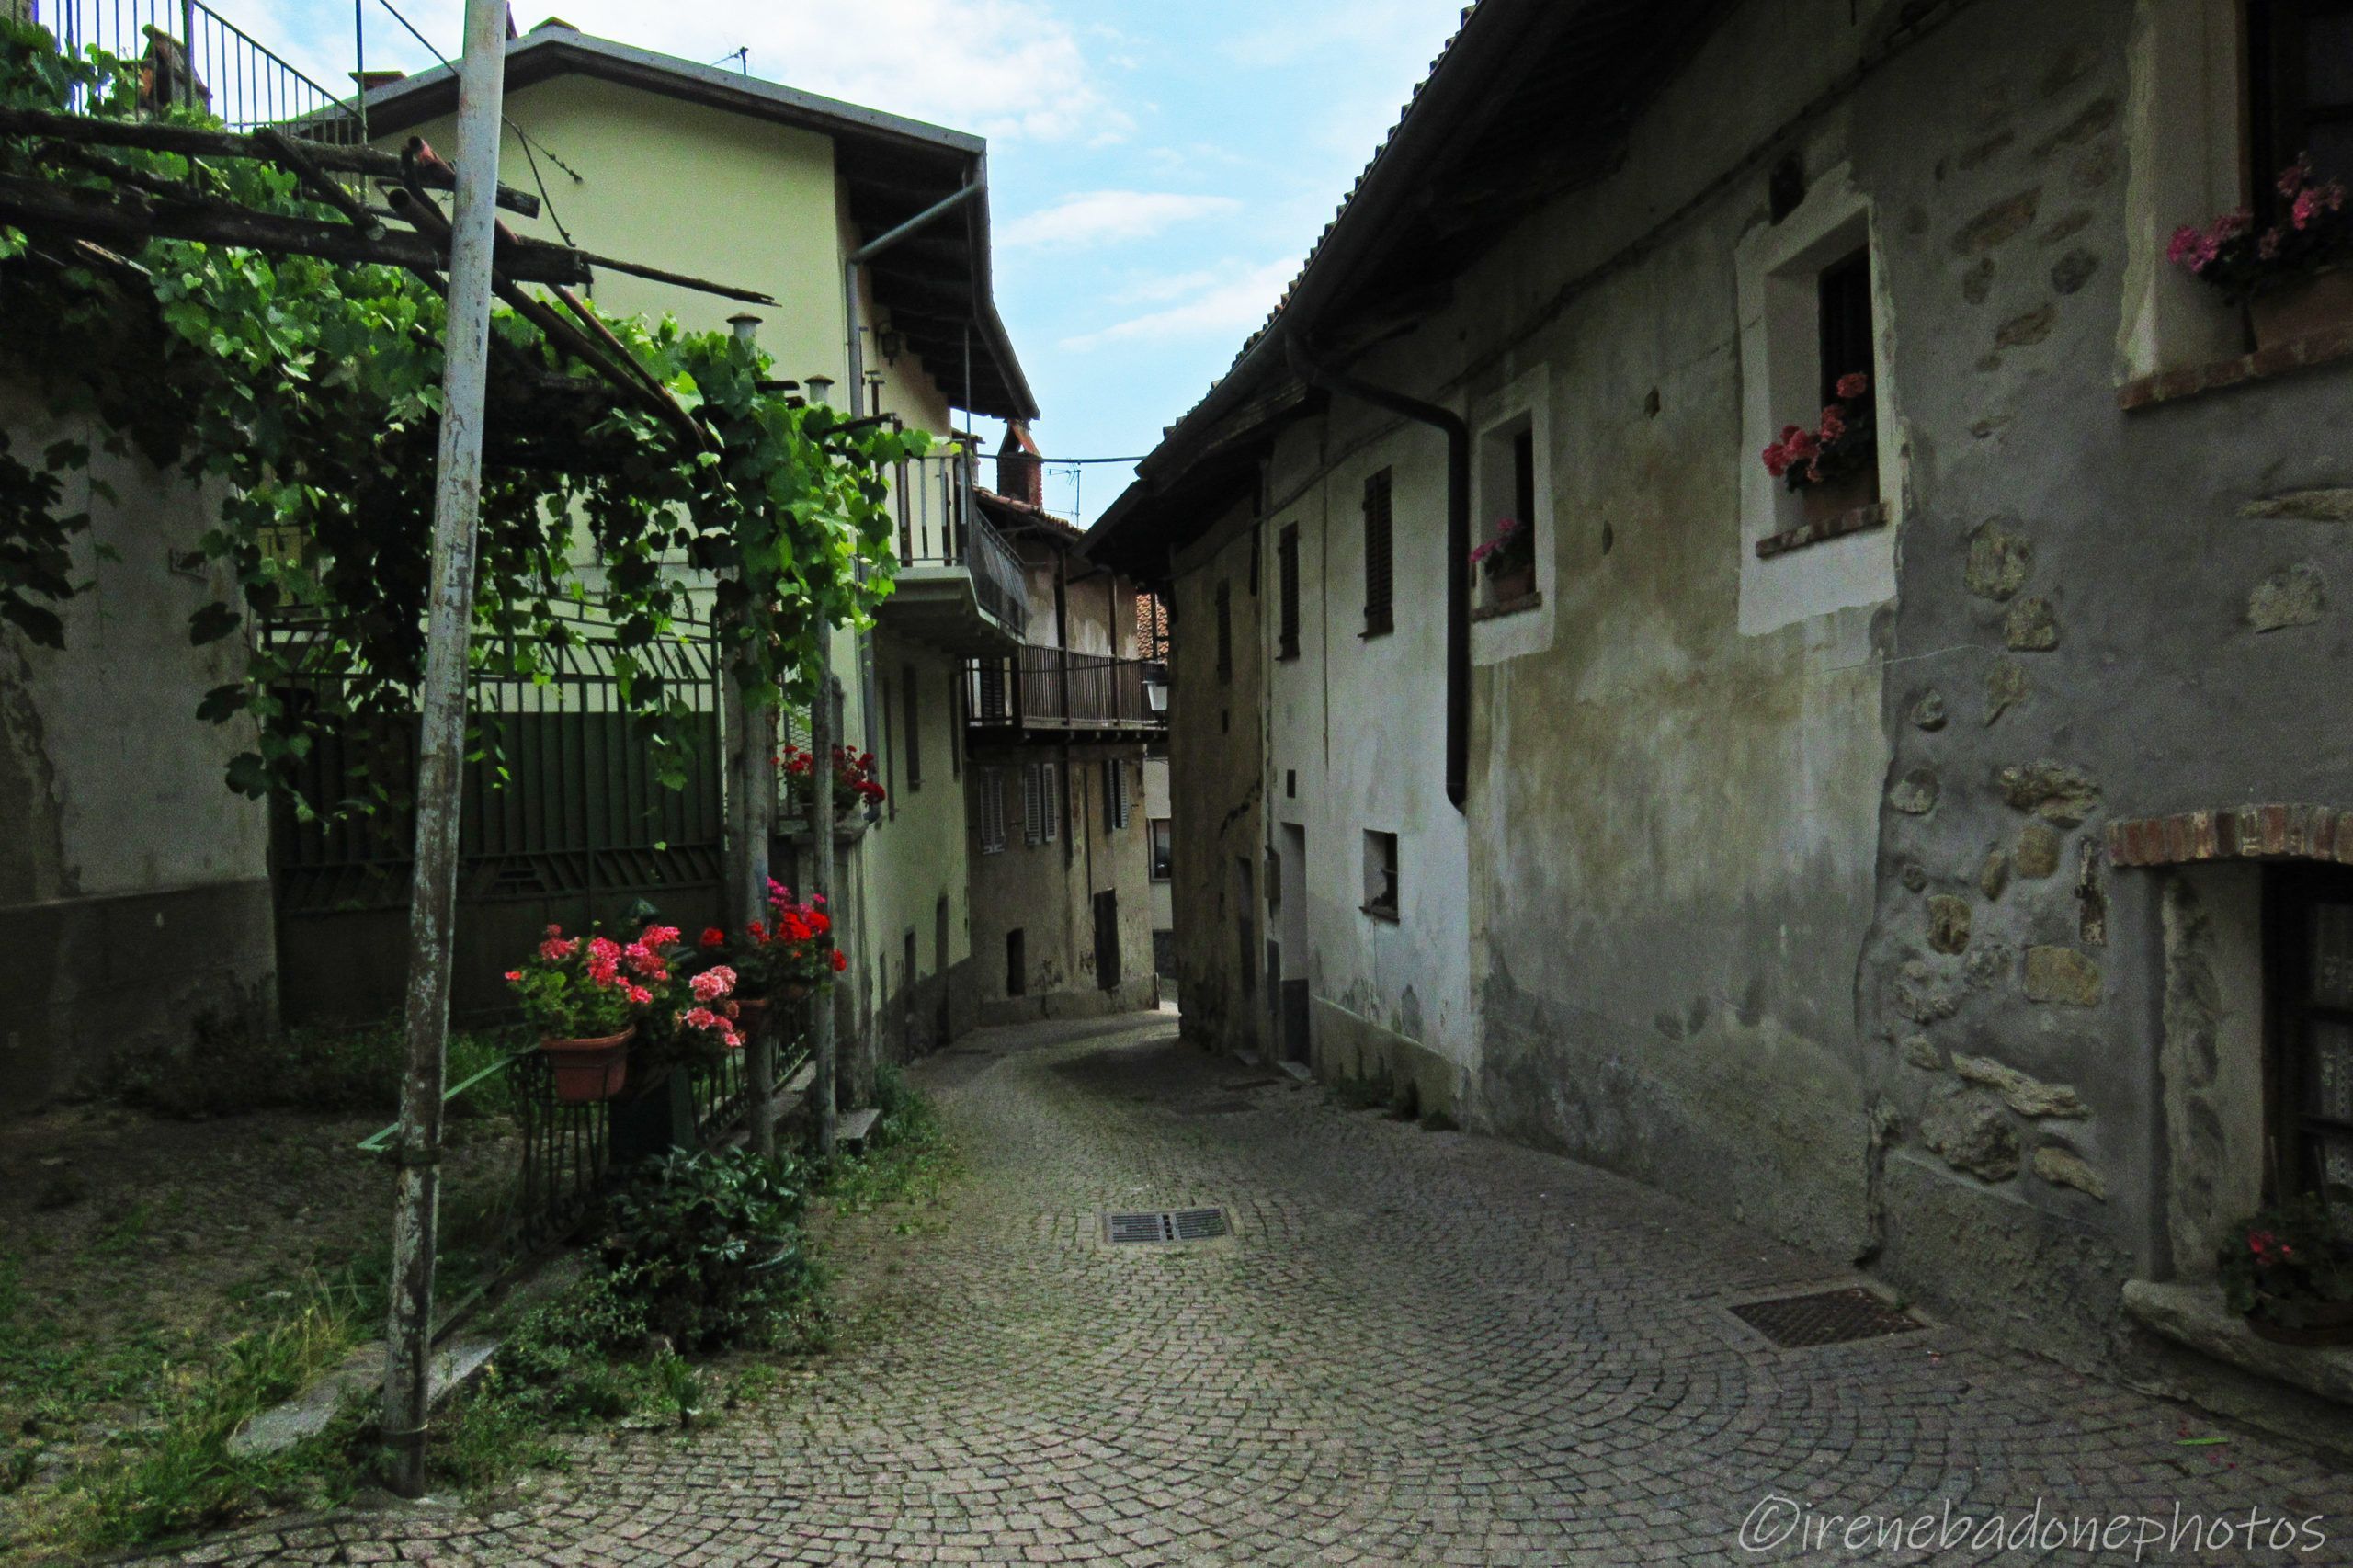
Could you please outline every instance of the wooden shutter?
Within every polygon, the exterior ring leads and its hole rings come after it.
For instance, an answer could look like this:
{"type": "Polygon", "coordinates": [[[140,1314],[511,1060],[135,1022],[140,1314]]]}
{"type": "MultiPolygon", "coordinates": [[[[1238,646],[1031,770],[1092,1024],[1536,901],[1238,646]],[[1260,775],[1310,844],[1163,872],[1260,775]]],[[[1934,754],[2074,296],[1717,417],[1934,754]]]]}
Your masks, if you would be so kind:
{"type": "Polygon", "coordinates": [[[920,790],[922,782],[919,685],[916,665],[903,665],[902,684],[905,756],[905,775],[909,790],[920,790]]]}
{"type": "Polygon", "coordinates": [[[979,835],[981,851],[985,854],[1001,852],[1005,846],[1006,833],[1004,788],[1001,770],[995,768],[983,769],[979,780],[979,835]]]}
{"type": "Polygon", "coordinates": [[[1041,842],[1044,833],[1044,812],[1041,798],[1041,765],[1033,763],[1025,767],[1023,775],[1024,830],[1026,844],[1034,846],[1041,842]]]}
{"type": "Polygon", "coordinates": [[[1391,471],[1383,469],[1366,481],[1363,502],[1365,581],[1365,631],[1369,634],[1385,633],[1393,630],[1393,550],[1391,471]]]}
{"type": "Polygon", "coordinates": [[[1233,650],[1230,584],[1220,582],[1215,592],[1216,645],[1216,671],[1221,680],[1230,679],[1233,672],[1233,650]]]}
{"type": "Polygon", "coordinates": [[[1044,841],[1051,843],[1058,839],[1061,807],[1056,764],[1043,764],[1041,767],[1040,795],[1044,841]]]}
{"type": "Polygon", "coordinates": [[[1299,535],[1297,525],[1284,527],[1279,537],[1279,657],[1296,658],[1300,651],[1299,535]]]}

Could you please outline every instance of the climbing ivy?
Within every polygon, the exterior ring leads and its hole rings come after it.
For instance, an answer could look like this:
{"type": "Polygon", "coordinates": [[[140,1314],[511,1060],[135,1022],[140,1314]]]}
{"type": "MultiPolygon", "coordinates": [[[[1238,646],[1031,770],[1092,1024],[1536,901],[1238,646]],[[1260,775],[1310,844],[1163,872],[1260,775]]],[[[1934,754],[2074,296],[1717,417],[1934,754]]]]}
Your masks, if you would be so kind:
{"type": "MultiPolygon", "coordinates": [[[[131,446],[222,498],[200,550],[234,588],[191,617],[193,642],[250,634],[244,678],[207,694],[198,715],[220,723],[250,718],[257,741],[229,766],[230,787],[256,796],[291,786],[296,764],[324,734],[356,719],[410,713],[423,662],[446,302],[435,286],[404,269],[155,239],[116,265],[101,256],[41,244],[0,225],[0,353],[63,414],[96,413],[114,447],[131,446]],[[300,627],[299,638],[250,636],[261,619],[300,627]]],[[[755,704],[806,700],[822,629],[863,622],[892,580],[886,472],[928,448],[926,434],[858,424],[787,395],[751,343],[662,321],[599,316],[630,355],[701,424],[703,449],[630,399],[540,393],[574,415],[494,434],[484,453],[472,665],[511,678],[545,678],[590,621],[664,778],[682,781],[698,717],[653,655],[710,601],[725,673],[755,704]]],[[[88,466],[87,449],[62,442],[35,469],[0,446],[0,614],[41,644],[62,648],[71,544],[90,518],[63,507],[65,475],[88,466]]],[[[96,51],[68,59],[42,28],[0,21],[0,106],[60,111],[79,93],[108,113],[131,103],[131,65],[96,51]]],[[[289,172],[261,162],[108,150],[152,193],[182,189],[267,212],[335,221],[289,172]]],[[[504,308],[493,315],[494,391],[588,373],[529,321],[504,308]]],[[[117,176],[79,154],[59,156],[27,137],[0,137],[0,174],[112,191],[117,176]]],[[[295,802],[305,814],[367,808],[364,797],[295,802]]]]}

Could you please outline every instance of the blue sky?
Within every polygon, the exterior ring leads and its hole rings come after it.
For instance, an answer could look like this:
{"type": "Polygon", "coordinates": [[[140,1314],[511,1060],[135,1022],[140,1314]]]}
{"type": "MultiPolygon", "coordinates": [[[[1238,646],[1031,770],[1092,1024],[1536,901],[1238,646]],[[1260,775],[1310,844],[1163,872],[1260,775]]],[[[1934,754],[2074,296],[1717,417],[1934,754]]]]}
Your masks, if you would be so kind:
{"type": "MultiPolygon", "coordinates": [[[[1205,391],[1267,312],[1459,19],[1459,0],[700,0],[690,6],[632,0],[517,0],[516,18],[527,29],[551,9],[585,30],[688,58],[712,61],[747,44],[755,75],[989,136],[999,302],[1045,413],[1036,433],[1049,458],[1138,456],[1205,391]]],[[[212,0],[214,6],[335,85],[350,62],[352,11],[340,0],[212,0]]],[[[1049,506],[1091,518],[1128,483],[1124,466],[1049,472],[1049,506]]],[[[374,0],[367,0],[369,63],[417,67],[430,62],[374,0]]],[[[423,31],[454,54],[461,0],[394,0],[423,31]]]]}

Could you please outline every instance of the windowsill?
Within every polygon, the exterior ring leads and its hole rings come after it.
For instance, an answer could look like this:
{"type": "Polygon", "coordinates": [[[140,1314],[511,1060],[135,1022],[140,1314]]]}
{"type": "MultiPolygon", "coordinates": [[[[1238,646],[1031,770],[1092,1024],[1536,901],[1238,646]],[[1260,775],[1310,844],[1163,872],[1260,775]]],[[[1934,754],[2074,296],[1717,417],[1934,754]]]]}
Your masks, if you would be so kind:
{"type": "Polygon", "coordinates": [[[2214,1283],[2130,1281],[2124,1286],[2122,1299],[2127,1314],[2154,1334],[2213,1358],[2341,1403],[2353,1404],[2353,1347],[2310,1347],[2276,1344],[2255,1334],[2238,1315],[2230,1312],[2214,1283]]]}
{"type": "Polygon", "coordinates": [[[1814,544],[1884,528],[1890,520],[1890,509],[1882,500],[1852,509],[1825,519],[1805,523],[1759,540],[1755,548],[1759,560],[1769,560],[1814,544]]]}
{"type": "Polygon", "coordinates": [[[1538,608],[1542,605],[1541,590],[1530,590],[1529,593],[1472,608],[1472,619],[1475,622],[1487,621],[1538,608]]]}
{"type": "Polygon", "coordinates": [[[1367,904],[1360,906],[1360,913],[1370,917],[1392,924],[1398,924],[1400,920],[1399,912],[1394,908],[1367,904]]]}
{"type": "Polygon", "coordinates": [[[1392,621],[1375,625],[1369,625],[1358,634],[1361,640],[1370,640],[1392,634],[1394,631],[1394,623],[1392,621]]]}
{"type": "Polygon", "coordinates": [[[2267,381],[2353,358],[2353,326],[2285,341],[2248,354],[2200,365],[2157,372],[2120,385],[2116,393],[2119,408],[2128,412],[2250,383],[2267,381]]]}

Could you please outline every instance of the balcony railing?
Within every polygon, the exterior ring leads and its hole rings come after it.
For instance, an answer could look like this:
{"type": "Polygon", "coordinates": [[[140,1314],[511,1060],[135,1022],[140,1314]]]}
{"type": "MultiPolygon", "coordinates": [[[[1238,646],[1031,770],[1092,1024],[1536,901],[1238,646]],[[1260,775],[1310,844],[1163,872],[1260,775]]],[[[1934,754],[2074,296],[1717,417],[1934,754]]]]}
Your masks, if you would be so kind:
{"type": "Polygon", "coordinates": [[[892,491],[898,520],[898,559],[902,569],[960,568],[970,574],[980,608],[1017,637],[1027,629],[1027,588],[1020,560],[972,503],[973,481],[970,453],[911,459],[900,465],[892,491]]]}
{"type": "MultiPolygon", "coordinates": [[[[355,95],[336,95],[198,0],[36,0],[33,18],[51,30],[65,51],[75,55],[91,47],[140,63],[139,108],[149,112],[176,106],[206,110],[237,131],[295,122],[313,139],[349,143],[362,141],[355,95]]],[[[76,102],[75,112],[94,112],[98,106],[76,102]]]]}
{"type": "Polygon", "coordinates": [[[1147,661],[1070,653],[1048,647],[1027,647],[1013,657],[972,661],[967,667],[967,710],[971,729],[977,734],[1014,735],[1026,731],[1069,733],[1103,732],[1165,732],[1166,725],[1165,666],[1147,661]]]}

